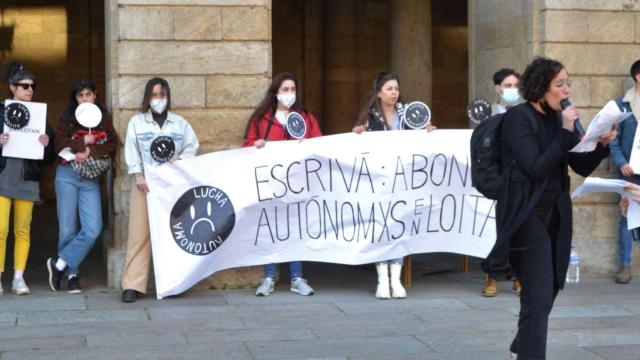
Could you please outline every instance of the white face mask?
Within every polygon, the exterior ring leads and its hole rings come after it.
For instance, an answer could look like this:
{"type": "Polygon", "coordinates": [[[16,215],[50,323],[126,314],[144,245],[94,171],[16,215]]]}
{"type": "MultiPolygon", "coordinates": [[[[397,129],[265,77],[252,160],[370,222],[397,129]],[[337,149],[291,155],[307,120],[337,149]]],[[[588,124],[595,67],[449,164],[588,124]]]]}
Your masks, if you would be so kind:
{"type": "Polygon", "coordinates": [[[162,114],[165,111],[167,103],[167,99],[152,99],[150,103],[150,105],[153,111],[158,114],[162,114]]]}
{"type": "Polygon", "coordinates": [[[295,103],[296,99],[296,94],[294,93],[288,93],[286,94],[279,94],[277,95],[277,99],[281,104],[287,108],[289,108],[295,103]]]}
{"type": "Polygon", "coordinates": [[[501,97],[505,103],[509,105],[513,105],[517,103],[520,99],[520,95],[518,89],[516,88],[504,88],[501,93],[501,97]]]}

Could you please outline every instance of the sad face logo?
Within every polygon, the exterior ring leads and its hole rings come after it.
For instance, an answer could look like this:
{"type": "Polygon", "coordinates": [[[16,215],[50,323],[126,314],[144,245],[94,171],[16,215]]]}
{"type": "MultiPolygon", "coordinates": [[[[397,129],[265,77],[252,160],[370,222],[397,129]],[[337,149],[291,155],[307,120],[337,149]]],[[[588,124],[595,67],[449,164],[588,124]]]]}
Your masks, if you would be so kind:
{"type": "Polygon", "coordinates": [[[405,123],[412,129],[421,129],[426,127],[429,123],[431,119],[431,115],[430,110],[427,105],[421,102],[417,101],[411,103],[405,108],[404,119],[405,123]]]}
{"type": "Polygon", "coordinates": [[[231,201],[223,191],[217,188],[209,186],[200,186],[188,190],[176,202],[171,212],[170,219],[171,233],[177,245],[184,251],[194,255],[206,255],[214,251],[223,244],[234,228],[235,222],[235,212],[231,201]]]}
{"type": "Polygon", "coordinates": [[[306,131],[306,124],[303,117],[299,113],[295,112],[290,112],[287,117],[286,126],[288,132],[290,136],[296,139],[301,139],[305,137],[306,131]]]}
{"type": "Polygon", "coordinates": [[[150,150],[152,158],[159,163],[164,163],[170,160],[175,154],[175,144],[172,138],[167,136],[160,136],[155,138],[150,146],[150,150]]]}
{"type": "Polygon", "coordinates": [[[482,98],[477,98],[472,101],[469,105],[467,109],[467,117],[470,122],[477,125],[478,124],[491,116],[491,112],[492,112],[490,103],[486,100],[482,98]]]}
{"type": "Polygon", "coordinates": [[[30,119],[30,114],[28,109],[25,105],[18,103],[10,103],[5,109],[4,120],[5,118],[5,124],[12,129],[17,130],[22,128],[27,125],[30,119]]]}

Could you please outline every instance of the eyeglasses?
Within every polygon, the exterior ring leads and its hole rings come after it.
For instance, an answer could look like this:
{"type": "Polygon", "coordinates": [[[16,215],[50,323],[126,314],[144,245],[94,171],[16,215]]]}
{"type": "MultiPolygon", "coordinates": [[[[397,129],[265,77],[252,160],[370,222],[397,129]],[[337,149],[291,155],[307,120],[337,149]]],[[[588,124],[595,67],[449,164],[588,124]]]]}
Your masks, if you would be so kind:
{"type": "Polygon", "coordinates": [[[30,88],[32,88],[35,92],[36,88],[36,84],[34,82],[33,84],[27,83],[16,83],[12,85],[19,87],[22,87],[23,90],[27,90],[30,88]]]}

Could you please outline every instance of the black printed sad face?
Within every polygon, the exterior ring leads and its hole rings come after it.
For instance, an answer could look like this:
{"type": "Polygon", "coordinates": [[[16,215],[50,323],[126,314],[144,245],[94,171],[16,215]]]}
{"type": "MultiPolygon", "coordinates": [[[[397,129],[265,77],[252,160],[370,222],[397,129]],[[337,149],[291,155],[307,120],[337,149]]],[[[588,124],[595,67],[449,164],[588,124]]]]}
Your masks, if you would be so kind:
{"type": "Polygon", "coordinates": [[[21,129],[28,124],[30,118],[30,114],[27,107],[22,104],[18,103],[12,103],[5,107],[4,121],[6,125],[12,129],[17,130],[21,129]]]}
{"type": "Polygon", "coordinates": [[[413,102],[406,107],[404,115],[406,124],[411,128],[416,129],[421,129],[427,126],[430,120],[431,116],[430,110],[426,104],[419,102],[413,102]]]}
{"type": "Polygon", "coordinates": [[[295,112],[291,112],[287,117],[287,123],[286,125],[288,133],[295,139],[301,139],[305,137],[306,131],[306,124],[303,117],[299,113],[295,112]]]}
{"type": "Polygon", "coordinates": [[[470,121],[475,124],[478,124],[491,116],[491,105],[485,99],[479,98],[472,101],[469,105],[467,109],[467,116],[470,121]]]}
{"type": "Polygon", "coordinates": [[[178,246],[183,250],[194,255],[205,255],[214,251],[223,244],[233,229],[235,222],[235,213],[232,203],[225,193],[219,189],[209,186],[200,186],[189,190],[180,197],[172,209],[170,220],[171,233],[178,246]]]}
{"type": "Polygon", "coordinates": [[[170,160],[174,157],[175,153],[175,144],[172,138],[165,136],[159,136],[153,140],[150,149],[151,155],[154,160],[161,164],[166,162],[170,160]]]}

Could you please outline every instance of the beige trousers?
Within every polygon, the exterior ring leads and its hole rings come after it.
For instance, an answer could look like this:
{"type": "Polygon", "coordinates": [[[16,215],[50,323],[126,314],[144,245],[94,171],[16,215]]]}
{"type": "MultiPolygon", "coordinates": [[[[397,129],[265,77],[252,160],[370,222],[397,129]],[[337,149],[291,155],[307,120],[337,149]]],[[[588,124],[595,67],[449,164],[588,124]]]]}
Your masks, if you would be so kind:
{"type": "Polygon", "coordinates": [[[122,288],[135,290],[146,295],[150,268],[151,258],[151,245],[147,203],[146,198],[146,193],[135,186],[131,187],[130,208],[128,231],[127,254],[127,258],[123,273],[122,288]]]}

